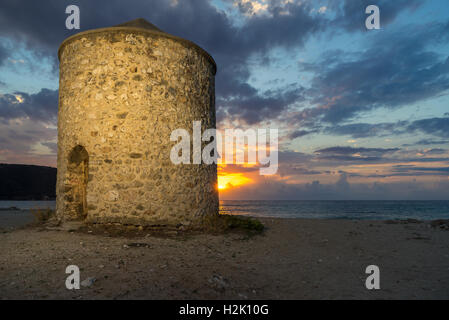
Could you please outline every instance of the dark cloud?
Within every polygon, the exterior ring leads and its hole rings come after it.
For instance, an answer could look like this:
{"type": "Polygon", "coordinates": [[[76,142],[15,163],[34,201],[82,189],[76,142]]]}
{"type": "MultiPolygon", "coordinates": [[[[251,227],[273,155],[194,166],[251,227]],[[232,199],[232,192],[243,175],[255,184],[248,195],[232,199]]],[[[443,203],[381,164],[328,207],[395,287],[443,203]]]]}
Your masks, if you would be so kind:
{"type": "Polygon", "coordinates": [[[27,117],[31,119],[41,121],[47,123],[56,123],[58,104],[58,90],[43,89],[35,94],[30,94],[22,92],[16,92],[13,94],[7,94],[0,96],[0,120],[6,121],[12,119],[22,118],[27,117]]]}
{"type": "Polygon", "coordinates": [[[291,48],[301,46],[308,36],[321,29],[324,25],[323,17],[310,15],[311,7],[307,4],[284,4],[280,1],[270,1],[269,15],[257,16],[247,19],[241,26],[236,26],[228,15],[216,8],[208,0],[184,0],[175,2],[164,0],[143,1],[133,0],[125,2],[116,0],[108,1],[58,1],[32,2],[24,1],[3,1],[0,5],[0,35],[23,42],[38,55],[51,56],[57,65],[56,56],[57,48],[64,38],[77,32],[65,29],[65,6],[72,4],[80,6],[81,30],[111,26],[139,17],[143,17],[167,32],[194,41],[212,54],[218,65],[216,87],[218,100],[217,107],[219,114],[226,114],[241,118],[250,124],[276,115],[284,109],[287,103],[292,103],[300,95],[293,92],[273,93],[259,92],[247,83],[250,75],[247,64],[249,57],[255,54],[266,60],[269,51],[277,47],[291,48]],[[288,16],[281,13],[288,9],[288,16]]]}
{"type": "MultiPolygon", "coordinates": [[[[324,127],[323,132],[327,134],[338,135],[347,135],[356,138],[379,137],[415,133],[423,133],[442,138],[449,138],[449,117],[432,117],[434,118],[429,118],[412,121],[401,121],[389,123],[379,123],[375,124],[365,123],[356,123],[341,125],[335,125],[324,127]]],[[[445,144],[449,143],[449,140],[422,139],[412,144],[404,144],[403,146],[425,145],[440,144],[445,144]]]]}
{"type": "Polygon", "coordinates": [[[328,154],[345,155],[352,154],[371,155],[375,154],[376,155],[382,155],[387,153],[391,153],[401,150],[398,148],[366,148],[360,147],[360,148],[341,146],[335,146],[337,147],[332,147],[316,150],[315,153],[320,154],[328,154]]]}
{"type": "Polygon", "coordinates": [[[368,163],[373,163],[380,162],[384,159],[383,158],[378,156],[358,156],[344,155],[332,154],[328,155],[324,154],[326,155],[320,155],[318,158],[321,160],[326,160],[334,163],[334,165],[340,162],[346,162],[359,163],[363,162],[368,163]]]}
{"type": "MultiPolygon", "coordinates": [[[[2,66],[7,59],[9,55],[10,55],[9,50],[4,44],[0,42],[0,66],[2,66]]],[[[1,85],[1,81],[0,83],[1,85]]]]}
{"type": "Polygon", "coordinates": [[[447,157],[426,157],[414,158],[410,158],[404,157],[406,158],[396,159],[395,158],[395,162],[420,162],[424,163],[439,162],[445,162],[449,161],[449,158],[447,157]]]}
{"type": "Polygon", "coordinates": [[[448,153],[449,150],[440,148],[435,148],[428,150],[424,150],[423,153],[427,154],[425,155],[440,154],[444,154],[448,153]]]}
{"type": "Polygon", "coordinates": [[[393,172],[397,172],[401,174],[392,174],[392,176],[402,175],[403,176],[410,176],[431,175],[438,175],[449,176],[449,167],[427,167],[407,166],[393,166],[393,172]]]}
{"type": "Polygon", "coordinates": [[[300,164],[296,163],[292,164],[282,163],[279,167],[278,169],[278,173],[280,177],[282,177],[294,175],[307,175],[305,176],[312,175],[319,175],[323,173],[322,171],[316,170],[312,170],[305,167],[304,168],[304,164],[300,164]]]}
{"type": "MultiPolygon", "coordinates": [[[[418,163],[425,164],[435,164],[443,162],[449,163],[449,154],[447,149],[438,148],[421,150],[402,150],[398,148],[360,148],[341,146],[336,146],[317,150],[312,154],[290,151],[279,151],[279,173],[284,176],[286,175],[317,174],[334,174],[334,171],[325,169],[332,168],[339,168],[349,165],[370,164],[384,165],[385,168],[392,167],[399,164],[401,165],[409,163],[414,164],[418,163]]],[[[339,169],[339,173],[344,173],[344,170],[339,169]]],[[[353,173],[347,172],[348,175],[353,173]]]]}
{"type": "Polygon", "coordinates": [[[317,131],[300,130],[296,130],[289,134],[289,138],[292,139],[294,139],[317,132],[317,131]]]}
{"type": "Polygon", "coordinates": [[[230,98],[221,98],[217,99],[218,106],[219,105],[226,108],[226,118],[237,118],[243,119],[247,124],[254,124],[266,120],[273,120],[283,112],[287,107],[296,102],[304,100],[301,88],[294,88],[283,91],[267,91],[262,94],[255,93],[250,95],[230,98]]]}
{"type": "Polygon", "coordinates": [[[284,163],[303,164],[309,162],[312,158],[313,160],[313,155],[308,154],[300,152],[298,152],[287,150],[282,150],[284,151],[279,151],[278,154],[279,163],[284,163]]]}
{"type": "Polygon", "coordinates": [[[385,155],[390,155],[400,150],[399,148],[364,148],[362,147],[358,148],[347,146],[336,146],[334,147],[324,148],[315,151],[316,156],[316,160],[320,161],[322,165],[331,165],[335,166],[339,164],[360,163],[380,163],[391,162],[392,158],[386,158],[385,155]]]}
{"type": "Polygon", "coordinates": [[[399,122],[397,123],[379,123],[375,124],[361,123],[356,123],[344,125],[335,125],[327,127],[324,130],[325,133],[335,135],[349,135],[354,138],[363,138],[375,136],[385,136],[390,135],[396,131],[400,127],[406,123],[404,122],[399,122]]]}
{"type": "Polygon", "coordinates": [[[42,145],[48,147],[52,153],[56,155],[57,153],[57,143],[55,142],[41,142],[42,145]]]}
{"type": "Polygon", "coordinates": [[[296,118],[298,122],[305,125],[319,121],[334,125],[353,119],[360,113],[380,108],[395,108],[414,103],[445,93],[449,88],[449,56],[442,56],[426,48],[434,44],[448,41],[449,24],[441,23],[434,23],[426,25],[415,25],[407,27],[407,32],[401,31],[380,33],[369,43],[369,47],[358,55],[350,54],[330,57],[325,55],[322,60],[315,64],[304,64],[305,71],[311,71],[315,73],[311,87],[307,92],[307,97],[315,107],[302,110],[296,118]]]}
{"type": "Polygon", "coordinates": [[[407,131],[412,132],[419,131],[441,137],[449,138],[449,117],[441,118],[436,117],[427,119],[417,120],[412,123],[407,127],[407,131]]]}
{"type": "Polygon", "coordinates": [[[436,145],[449,144],[449,140],[440,140],[426,139],[422,139],[420,140],[415,142],[411,144],[404,144],[401,146],[406,147],[422,145],[436,145]]]}
{"type": "MultiPolygon", "coordinates": [[[[81,8],[81,31],[114,25],[142,16],[165,31],[194,41],[211,53],[217,62],[219,70],[216,81],[218,120],[228,117],[239,118],[251,124],[267,119],[274,119],[289,106],[304,100],[303,88],[287,88],[275,93],[260,92],[255,88],[248,84],[249,72],[248,59],[256,55],[263,61],[269,61],[267,54],[274,48],[294,48],[302,46],[309,37],[332,26],[338,25],[347,28],[360,18],[359,14],[365,15],[364,10],[368,2],[345,1],[343,5],[336,5],[334,9],[337,14],[336,21],[346,21],[342,24],[330,24],[324,15],[311,13],[313,8],[308,2],[299,4],[276,0],[269,0],[266,14],[247,17],[242,24],[236,25],[230,16],[219,10],[206,0],[185,0],[176,2],[163,0],[144,1],[130,0],[124,5],[122,1],[115,0],[109,1],[57,1],[33,2],[23,1],[3,1],[0,5],[0,35],[23,42],[38,55],[51,56],[57,65],[56,56],[57,48],[64,38],[77,32],[65,29],[65,7],[73,3],[81,8]],[[16,12],[20,12],[19,19],[16,12]]],[[[366,79],[383,69],[384,81],[398,70],[396,61],[392,61],[380,69],[376,63],[367,64],[367,60],[388,61],[393,56],[402,58],[402,51],[395,55],[387,50],[382,53],[386,59],[377,56],[377,45],[375,51],[369,52],[367,57],[350,65],[339,65],[332,69],[322,70],[320,77],[315,79],[312,98],[314,103],[321,104],[329,97],[321,96],[316,92],[333,92],[328,86],[336,80],[346,86],[356,83],[362,78],[361,88],[348,88],[348,92],[360,92],[358,99],[348,93],[336,101],[324,116],[326,121],[338,121],[354,114],[361,110],[374,107],[373,92],[367,96],[363,96],[370,84],[366,79]]],[[[409,8],[417,5],[417,1],[382,1],[378,4],[382,9],[382,21],[387,24],[394,19],[401,8],[409,8]]],[[[420,90],[427,91],[429,95],[440,91],[444,84],[436,79],[420,90]]],[[[422,58],[429,63],[419,64],[422,69],[435,62],[436,56],[412,56],[410,59],[422,58]]],[[[252,6],[248,3],[240,5],[241,12],[248,13],[252,6]]],[[[438,66],[435,65],[428,78],[434,77],[438,66]]],[[[315,109],[311,114],[322,115],[321,110],[315,109]]],[[[375,90],[387,91],[392,89],[379,87],[375,90]]],[[[441,65],[439,69],[444,73],[445,66],[441,65]]],[[[423,72],[415,77],[423,77],[423,72]]],[[[406,65],[398,71],[407,69],[406,65]]],[[[427,94],[421,92],[421,97],[427,94]]]]}

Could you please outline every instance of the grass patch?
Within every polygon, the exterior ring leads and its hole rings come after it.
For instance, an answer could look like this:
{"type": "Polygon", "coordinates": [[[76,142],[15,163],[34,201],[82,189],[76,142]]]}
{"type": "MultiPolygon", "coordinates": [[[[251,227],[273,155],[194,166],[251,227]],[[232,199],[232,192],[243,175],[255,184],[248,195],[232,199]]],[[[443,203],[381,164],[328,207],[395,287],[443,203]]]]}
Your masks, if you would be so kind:
{"type": "Polygon", "coordinates": [[[231,215],[218,215],[207,217],[197,223],[194,223],[188,226],[184,225],[154,225],[148,226],[126,225],[122,225],[118,223],[108,223],[104,224],[98,223],[86,223],[75,231],[95,235],[101,235],[111,237],[140,238],[149,236],[153,237],[168,238],[179,240],[185,240],[194,235],[203,234],[221,234],[233,232],[243,234],[245,239],[262,233],[266,227],[258,220],[253,218],[231,215]]]}
{"type": "Polygon", "coordinates": [[[32,209],[31,211],[35,219],[35,222],[38,224],[43,224],[49,221],[55,214],[55,210],[52,210],[48,208],[46,209],[32,209]]]}
{"type": "Polygon", "coordinates": [[[207,217],[204,221],[199,228],[207,232],[217,233],[236,232],[241,232],[245,233],[249,236],[260,234],[264,231],[265,227],[260,221],[254,218],[233,215],[221,214],[217,216],[207,217]]]}

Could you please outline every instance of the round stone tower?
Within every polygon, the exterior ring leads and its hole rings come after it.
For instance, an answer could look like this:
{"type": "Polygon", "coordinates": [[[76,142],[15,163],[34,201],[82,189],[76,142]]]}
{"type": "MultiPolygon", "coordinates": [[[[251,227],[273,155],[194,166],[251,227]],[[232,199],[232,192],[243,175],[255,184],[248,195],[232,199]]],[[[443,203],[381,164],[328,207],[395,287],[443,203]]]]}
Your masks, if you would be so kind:
{"type": "Polygon", "coordinates": [[[118,26],[81,32],[66,39],[59,48],[60,72],[59,95],[58,132],[57,216],[64,220],[83,220],[96,223],[116,223],[136,225],[162,225],[187,224],[199,221],[206,216],[218,214],[217,164],[173,164],[170,159],[170,151],[177,142],[170,141],[171,131],[181,128],[192,134],[193,121],[201,121],[202,131],[216,127],[214,77],[217,69],[213,58],[205,51],[190,41],[166,34],[142,18],[118,26]]]}

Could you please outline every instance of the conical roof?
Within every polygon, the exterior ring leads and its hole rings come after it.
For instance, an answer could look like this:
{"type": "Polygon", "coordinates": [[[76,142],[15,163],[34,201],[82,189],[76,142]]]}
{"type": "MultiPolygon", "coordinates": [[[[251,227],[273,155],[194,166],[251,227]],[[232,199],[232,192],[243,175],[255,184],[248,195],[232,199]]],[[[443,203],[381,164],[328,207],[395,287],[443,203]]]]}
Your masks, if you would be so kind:
{"type": "Polygon", "coordinates": [[[183,44],[194,48],[207,58],[214,66],[214,75],[216,71],[216,64],[212,56],[203,49],[194,43],[190,41],[170,34],[163,31],[151,23],[146,20],[142,18],[138,18],[133,20],[107,28],[94,29],[81,32],[71,36],[65,39],[61,44],[58,51],[58,57],[60,57],[61,50],[63,49],[64,45],[73,40],[85,35],[89,34],[114,31],[121,30],[132,32],[141,31],[159,35],[183,43],[183,44]]]}
{"type": "Polygon", "coordinates": [[[113,26],[116,27],[127,27],[140,28],[153,31],[164,32],[158,28],[154,25],[146,20],[142,18],[138,18],[138,19],[133,20],[120,24],[113,26]]]}

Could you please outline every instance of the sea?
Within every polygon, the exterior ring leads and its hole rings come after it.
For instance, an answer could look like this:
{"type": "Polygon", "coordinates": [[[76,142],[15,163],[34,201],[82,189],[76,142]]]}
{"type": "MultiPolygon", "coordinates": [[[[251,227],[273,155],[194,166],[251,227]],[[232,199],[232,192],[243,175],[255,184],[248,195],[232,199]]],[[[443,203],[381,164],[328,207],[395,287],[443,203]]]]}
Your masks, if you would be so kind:
{"type": "Polygon", "coordinates": [[[220,202],[220,212],[225,214],[242,215],[258,217],[295,218],[322,219],[342,219],[375,220],[416,219],[422,220],[449,219],[449,201],[352,201],[348,200],[334,201],[281,200],[239,201],[226,200],[220,202]]]}
{"type": "MultiPolygon", "coordinates": [[[[449,219],[449,201],[352,201],[346,200],[338,201],[272,200],[253,200],[249,201],[235,200],[222,200],[220,203],[220,213],[225,214],[240,215],[256,217],[291,218],[326,219],[342,219],[375,220],[414,219],[424,220],[449,219]]],[[[2,213],[2,209],[13,207],[24,210],[37,209],[55,208],[55,201],[0,201],[0,216],[2,213]]]]}

